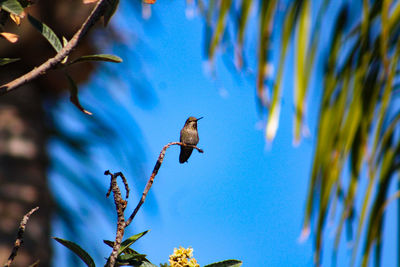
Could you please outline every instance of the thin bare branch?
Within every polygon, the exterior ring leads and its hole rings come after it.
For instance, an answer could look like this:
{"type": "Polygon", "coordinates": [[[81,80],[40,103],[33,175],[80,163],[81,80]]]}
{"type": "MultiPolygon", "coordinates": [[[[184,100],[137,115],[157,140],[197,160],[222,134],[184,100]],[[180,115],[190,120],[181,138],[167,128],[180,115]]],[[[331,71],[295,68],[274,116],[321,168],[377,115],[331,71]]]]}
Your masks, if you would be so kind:
{"type": "Polygon", "coordinates": [[[126,180],[123,174],[120,172],[112,174],[108,169],[104,174],[111,176],[110,188],[107,193],[107,197],[109,197],[111,190],[113,193],[115,206],[116,206],[118,220],[117,223],[117,231],[115,241],[113,245],[113,249],[109,258],[106,265],[111,267],[115,266],[115,264],[123,237],[125,228],[125,223],[124,212],[127,205],[127,201],[122,199],[121,193],[116,180],[119,175],[124,182],[127,198],[129,194],[129,188],[126,180]]]}
{"type": "Polygon", "coordinates": [[[124,184],[126,192],[126,199],[129,198],[129,187],[126,179],[122,172],[118,172],[113,175],[120,176],[124,184]]]}
{"type": "Polygon", "coordinates": [[[15,258],[19,249],[23,242],[23,236],[27,222],[28,222],[29,218],[33,213],[39,209],[39,207],[36,207],[31,210],[26,214],[24,216],[20,224],[17,235],[17,238],[14,244],[14,247],[7,261],[4,265],[4,267],[9,267],[15,258]]]}
{"type": "Polygon", "coordinates": [[[71,52],[77,45],[82,38],[95,23],[103,16],[106,9],[109,4],[109,0],[100,0],[92,11],[79,30],[75,34],[72,38],[54,57],[49,59],[41,65],[35,68],[29,72],[4,85],[0,86],[0,96],[5,94],[21,86],[26,83],[31,81],[46,73],[49,70],[53,68],[63,60],[67,56],[71,53],[71,52]]]}
{"type": "Polygon", "coordinates": [[[201,149],[197,147],[192,145],[188,145],[180,142],[171,142],[164,146],[161,152],[155,165],[152,173],[148,181],[142,194],[142,196],[139,202],[133,212],[129,218],[126,222],[126,227],[130,224],[140,208],[144,202],[149,191],[154,181],[154,179],[158,172],[159,168],[160,168],[164,158],[166,151],[170,146],[175,145],[185,146],[190,147],[196,149],[200,153],[201,153],[205,152],[201,149]]]}
{"type": "Polygon", "coordinates": [[[105,171],[104,175],[110,175],[111,177],[110,187],[106,195],[108,197],[113,192],[114,197],[114,201],[117,211],[118,220],[117,225],[117,231],[116,235],[115,242],[113,242],[113,249],[109,258],[106,264],[106,266],[112,267],[115,266],[116,261],[121,244],[125,229],[131,222],[144,202],[147,195],[152,185],[160,167],[163,161],[166,151],[169,147],[173,145],[177,145],[191,147],[199,151],[199,153],[203,153],[203,150],[195,146],[191,145],[187,145],[183,143],[179,142],[171,142],[164,146],[159,156],[155,166],[149,180],[146,185],[141,198],[138,204],[133,212],[127,221],[125,222],[124,216],[124,212],[127,205],[127,201],[122,199],[120,190],[116,180],[118,176],[120,176],[124,184],[126,191],[126,199],[129,195],[129,189],[127,181],[123,174],[119,172],[113,174],[108,170],[105,171]]]}

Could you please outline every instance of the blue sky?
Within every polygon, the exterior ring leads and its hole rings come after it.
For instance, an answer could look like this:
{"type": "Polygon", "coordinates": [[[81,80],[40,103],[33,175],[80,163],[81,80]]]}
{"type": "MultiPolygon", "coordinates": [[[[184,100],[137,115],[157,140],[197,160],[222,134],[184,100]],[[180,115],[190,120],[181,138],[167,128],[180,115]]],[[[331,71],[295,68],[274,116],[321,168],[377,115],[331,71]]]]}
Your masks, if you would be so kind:
{"type": "MultiPolygon", "coordinates": [[[[198,146],[205,150],[204,155],[194,151],[187,164],[178,164],[179,147],[175,146],[169,149],[146,202],[127,231],[126,236],[150,229],[149,233],[135,244],[135,249],[144,254],[155,264],[166,262],[174,247],[193,247],[195,257],[201,265],[232,258],[242,260],[245,267],[256,266],[312,266],[313,261],[311,240],[299,243],[312,156],[318,105],[310,101],[306,123],[310,129],[310,136],[303,140],[299,146],[293,147],[292,74],[289,70],[285,77],[285,85],[280,124],[276,138],[272,144],[267,144],[264,135],[265,122],[257,110],[254,79],[251,75],[233,74],[218,57],[216,63],[216,77],[205,74],[203,50],[203,20],[199,17],[190,20],[186,18],[184,1],[158,1],[153,7],[153,16],[148,22],[138,23],[126,2],[122,1],[119,11],[111,22],[129,31],[125,35],[130,59],[125,57],[123,65],[116,65],[111,70],[125,69],[124,75],[132,76],[125,81],[115,82],[109,75],[95,77],[81,95],[82,103],[89,103],[92,96],[107,88],[116,106],[112,108],[120,123],[120,130],[128,135],[133,132],[144,148],[145,161],[136,161],[128,157],[124,162],[109,160],[101,153],[97,154],[98,165],[92,170],[101,180],[105,169],[124,172],[131,187],[138,184],[131,195],[128,210],[133,210],[162,148],[166,143],[179,140],[179,132],[188,116],[203,117],[198,126],[200,141],[198,146]],[[142,74],[149,83],[148,92],[138,92],[136,85],[128,82],[140,78],[142,74]],[[148,94],[155,99],[144,105],[140,99],[148,94]],[[134,175],[135,164],[140,164],[142,175],[138,177],[134,175]],[[96,87],[101,82],[105,88],[96,87]]],[[[100,243],[102,239],[112,239],[115,229],[103,221],[112,218],[104,218],[92,211],[87,211],[89,220],[98,222],[97,226],[89,231],[106,257],[110,251],[100,243]]],[[[319,97],[313,93],[308,97],[314,101],[319,97]]],[[[54,145],[52,149],[54,153],[62,149],[54,145]]],[[[55,234],[62,234],[62,230],[55,227],[55,234]]],[[[119,49],[109,50],[119,56],[119,49]]],[[[326,256],[324,260],[327,264],[331,258],[326,256]]],[[[64,119],[69,121],[68,112],[64,119]]],[[[334,241],[327,235],[327,241],[334,241]]]]}
{"type": "Polygon", "coordinates": [[[312,261],[310,245],[297,243],[300,232],[312,147],[310,142],[304,142],[298,149],[292,146],[292,118],[289,95],[282,115],[284,119],[275,142],[268,148],[264,139],[263,124],[257,112],[253,79],[234,77],[218,59],[215,79],[205,75],[203,49],[203,20],[198,17],[192,20],[186,19],[184,2],[164,3],[160,2],[154,7],[159,27],[144,25],[142,38],[148,47],[138,52],[146,62],[145,67],[159,101],[153,109],[146,110],[133,106],[134,114],[149,149],[147,160],[149,175],[163,144],[179,140],[179,132],[188,116],[205,117],[198,124],[200,140],[199,146],[205,150],[204,154],[193,153],[188,164],[178,164],[179,147],[173,147],[168,150],[163,164],[152,189],[153,199],[146,202],[135,227],[140,231],[150,228],[151,233],[138,243],[142,251],[155,263],[166,261],[173,248],[181,245],[194,247],[194,255],[201,265],[221,260],[234,258],[244,260],[244,266],[279,266],[310,265],[312,261]],[[166,10],[175,10],[175,12],[163,12],[166,10]],[[152,210],[157,205],[157,211],[152,210]]]}

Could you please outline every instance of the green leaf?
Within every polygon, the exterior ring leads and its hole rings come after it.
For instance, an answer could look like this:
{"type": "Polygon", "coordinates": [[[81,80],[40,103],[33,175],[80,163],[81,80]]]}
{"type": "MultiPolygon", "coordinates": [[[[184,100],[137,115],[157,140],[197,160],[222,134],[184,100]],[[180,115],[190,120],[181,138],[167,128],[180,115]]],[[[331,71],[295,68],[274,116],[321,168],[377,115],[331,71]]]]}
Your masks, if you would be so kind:
{"type": "MultiPolygon", "coordinates": [[[[126,248],[124,251],[125,254],[141,254],[136,251],[130,248],[126,248]]],[[[114,242],[109,240],[103,240],[104,243],[112,248],[113,248],[114,244],[114,242]]]]}
{"type": "Polygon", "coordinates": [[[385,70],[386,73],[389,72],[389,61],[387,56],[389,28],[388,18],[389,16],[389,8],[391,3],[388,0],[384,0],[382,5],[381,16],[381,28],[382,28],[380,41],[381,39],[380,49],[382,60],[383,58],[383,63],[385,70]]]}
{"type": "MultiPolygon", "coordinates": [[[[353,197],[357,188],[357,184],[358,172],[356,170],[361,163],[359,160],[355,160],[352,165],[353,166],[350,184],[341,216],[337,229],[334,243],[334,247],[332,260],[335,261],[336,260],[337,252],[341,235],[342,229],[346,219],[349,217],[351,209],[353,206],[353,197]]],[[[351,87],[350,81],[351,75],[350,68],[346,68],[344,71],[344,79],[342,89],[339,94],[333,106],[333,114],[335,114],[335,118],[341,118],[337,120],[331,120],[334,122],[329,126],[338,129],[340,125],[342,116],[344,117],[345,108],[347,97],[351,87]]],[[[333,131],[333,136],[337,136],[337,131],[333,131]]]]}
{"type": "Polygon", "coordinates": [[[242,261],[238,260],[230,259],[232,260],[226,260],[214,263],[204,266],[205,267],[240,267],[242,265],[242,261]]]}
{"type": "Polygon", "coordinates": [[[142,254],[138,254],[134,253],[136,254],[123,254],[119,255],[117,259],[120,261],[129,261],[133,260],[142,261],[146,260],[146,256],[148,255],[142,254]]]}
{"type": "Polygon", "coordinates": [[[0,0],[0,8],[3,9],[8,12],[19,16],[23,12],[23,8],[21,4],[16,0],[0,0]]]}
{"type": "Polygon", "coordinates": [[[117,259],[117,264],[120,265],[126,265],[140,267],[157,267],[157,266],[153,264],[144,257],[147,255],[139,254],[126,254],[124,255],[119,255],[117,259]]]}
{"type": "Polygon", "coordinates": [[[109,4],[104,14],[104,26],[107,26],[109,22],[109,21],[115,12],[119,4],[119,0],[112,0],[108,1],[108,5],[109,4]]]}
{"type": "Polygon", "coordinates": [[[55,240],[69,249],[73,252],[80,258],[85,262],[88,267],[95,267],[95,264],[93,260],[87,252],[80,247],[80,246],[73,242],[59,238],[53,237],[54,241],[55,240]]]}
{"type": "Polygon", "coordinates": [[[80,103],[78,96],[78,88],[76,84],[70,76],[65,71],[65,74],[70,86],[70,101],[80,110],[84,113],[88,115],[92,115],[92,113],[84,109],[80,103]]]}
{"type": "Polygon", "coordinates": [[[261,7],[260,22],[259,20],[260,25],[258,45],[258,59],[257,82],[256,86],[257,90],[257,97],[261,104],[265,104],[264,89],[264,82],[266,74],[266,70],[268,66],[267,56],[267,52],[270,46],[270,40],[272,32],[271,30],[274,16],[276,12],[275,11],[277,7],[277,0],[271,1],[262,1],[261,7]]]}
{"type": "MultiPolygon", "coordinates": [[[[338,78],[335,74],[335,64],[338,59],[343,35],[347,19],[347,9],[344,5],[336,18],[338,22],[335,26],[333,33],[333,37],[331,41],[324,79],[324,90],[320,110],[320,114],[318,130],[318,136],[316,150],[314,154],[314,160],[310,183],[307,195],[306,209],[302,233],[302,240],[310,232],[311,218],[313,213],[318,206],[318,199],[314,196],[321,195],[321,204],[318,213],[322,213],[327,210],[326,206],[329,201],[329,193],[335,184],[334,179],[338,176],[327,171],[332,168],[333,162],[335,160],[335,167],[339,167],[340,165],[338,156],[334,158],[330,156],[336,151],[335,143],[340,127],[341,117],[336,114],[341,108],[342,99],[335,104],[331,104],[331,98],[334,92],[338,82],[338,78]]],[[[316,239],[316,261],[317,263],[321,242],[321,233],[318,232],[324,225],[324,215],[318,218],[318,224],[316,239]]]]}
{"type": "Polygon", "coordinates": [[[103,240],[104,243],[110,247],[113,248],[114,242],[109,240],[103,240]]]}
{"type": "Polygon", "coordinates": [[[295,143],[298,143],[300,140],[302,123],[303,123],[305,104],[305,100],[307,89],[307,85],[308,79],[306,74],[307,68],[306,69],[307,61],[311,59],[306,57],[307,53],[310,34],[311,15],[310,0],[305,0],[301,9],[296,38],[297,40],[297,45],[295,51],[296,58],[295,61],[295,76],[294,80],[295,108],[295,121],[294,133],[295,143]]]}
{"type": "Polygon", "coordinates": [[[237,37],[236,58],[236,63],[238,68],[241,69],[243,65],[243,46],[246,27],[246,26],[248,22],[252,4],[252,0],[243,0],[239,11],[239,21],[237,37]]]}
{"type": "Polygon", "coordinates": [[[119,254],[123,253],[127,248],[128,248],[135,242],[143,236],[149,232],[149,230],[147,230],[143,232],[132,236],[122,242],[118,253],[119,254]]]}
{"type": "Polygon", "coordinates": [[[4,66],[4,65],[12,63],[20,60],[20,58],[0,58],[0,66],[4,66]]]}
{"type": "Polygon", "coordinates": [[[210,60],[212,60],[215,54],[216,49],[220,42],[224,33],[226,25],[227,15],[229,10],[231,6],[231,0],[222,0],[221,2],[220,11],[218,15],[218,18],[215,30],[214,29],[213,35],[211,39],[208,52],[208,56],[210,60]]]}
{"type": "Polygon", "coordinates": [[[46,25],[30,15],[28,15],[28,19],[31,24],[44,36],[56,51],[57,52],[59,52],[62,48],[63,47],[61,43],[61,42],[57,36],[53,31],[53,30],[46,25]]]}
{"type": "Polygon", "coordinates": [[[370,257],[370,252],[373,245],[379,243],[382,229],[382,222],[383,220],[385,207],[391,202],[386,200],[386,196],[389,189],[392,173],[392,168],[396,154],[394,148],[389,148],[384,155],[382,162],[379,178],[379,182],[377,188],[377,193],[375,198],[372,204],[367,231],[367,236],[365,242],[363,254],[362,259],[362,266],[367,266],[369,257],[370,257]]]}
{"type": "Polygon", "coordinates": [[[208,6],[206,9],[205,3],[202,3],[202,1],[198,1],[198,3],[199,9],[203,10],[206,23],[205,23],[204,44],[204,50],[205,54],[209,57],[209,53],[211,45],[211,40],[213,33],[213,20],[214,14],[217,8],[217,1],[215,0],[209,0],[208,6]]]}
{"type": "Polygon", "coordinates": [[[391,11],[391,15],[387,22],[388,24],[389,31],[391,31],[395,26],[396,28],[400,19],[400,4],[398,1],[397,3],[393,3],[393,6],[391,11]]]}
{"type": "MultiPolygon", "coordinates": [[[[148,232],[148,231],[141,233],[131,237],[124,241],[121,245],[122,249],[122,244],[129,246],[124,248],[123,248],[122,252],[121,249],[117,258],[117,263],[120,265],[126,265],[140,267],[157,267],[157,266],[153,264],[147,259],[145,254],[141,254],[134,250],[128,247],[142,236],[148,232]]],[[[114,243],[113,241],[105,240],[103,240],[104,243],[111,247],[113,247],[114,243]]]]}
{"type": "Polygon", "coordinates": [[[117,63],[121,63],[123,60],[119,57],[114,55],[106,54],[98,54],[96,55],[90,55],[82,56],[70,62],[68,65],[71,65],[77,63],[92,61],[101,61],[117,63]]]}
{"type": "MultiPolygon", "coordinates": [[[[270,105],[266,128],[266,132],[265,132],[267,140],[271,141],[274,139],[278,127],[280,110],[282,90],[281,82],[282,80],[283,71],[287,50],[291,35],[293,31],[293,27],[296,19],[296,7],[295,2],[292,2],[289,7],[287,12],[286,19],[283,25],[281,47],[279,65],[277,74],[272,92],[272,100],[270,105]]],[[[264,77],[262,75],[263,70],[259,70],[259,82],[258,87],[259,95],[262,91],[264,77]]],[[[262,58],[258,59],[262,61],[262,58]]],[[[259,68],[262,66],[260,64],[259,68]]],[[[265,64],[264,62],[261,64],[265,64]]]]}

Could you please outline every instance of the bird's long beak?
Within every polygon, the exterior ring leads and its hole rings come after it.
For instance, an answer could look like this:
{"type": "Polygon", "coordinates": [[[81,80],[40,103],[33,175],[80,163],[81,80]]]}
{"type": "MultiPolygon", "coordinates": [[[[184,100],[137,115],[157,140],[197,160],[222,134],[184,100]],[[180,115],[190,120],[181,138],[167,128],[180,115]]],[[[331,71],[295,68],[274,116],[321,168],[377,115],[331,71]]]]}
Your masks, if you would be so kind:
{"type": "Polygon", "coordinates": [[[204,117],[201,117],[197,119],[196,122],[201,119],[204,117]]]}

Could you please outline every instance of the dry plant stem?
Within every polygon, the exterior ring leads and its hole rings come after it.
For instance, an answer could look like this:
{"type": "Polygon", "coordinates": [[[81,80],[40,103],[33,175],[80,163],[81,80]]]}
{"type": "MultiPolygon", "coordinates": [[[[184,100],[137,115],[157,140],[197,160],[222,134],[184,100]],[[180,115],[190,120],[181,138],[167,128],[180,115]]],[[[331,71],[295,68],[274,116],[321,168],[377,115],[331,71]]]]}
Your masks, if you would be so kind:
{"type": "Polygon", "coordinates": [[[17,235],[17,238],[15,242],[14,247],[9,257],[7,262],[4,265],[4,267],[6,267],[10,266],[17,254],[18,250],[22,244],[23,242],[23,236],[27,222],[28,222],[29,218],[33,213],[39,209],[39,207],[36,207],[28,212],[23,218],[20,224],[17,235]]]}
{"type": "Polygon", "coordinates": [[[201,149],[195,146],[191,145],[187,145],[183,143],[179,142],[171,142],[164,146],[161,152],[155,165],[152,173],[148,181],[142,194],[142,196],[139,202],[133,212],[129,218],[126,222],[126,227],[130,224],[136,215],[138,211],[144,202],[149,191],[154,181],[154,179],[158,172],[159,168],[160,168],[164,158],[166,151],[170,146],[174,145],[178,145],[182,146],[191,147],[197,150],[198,150],[199,154],[205,152],[201,149]]]}
{"type": "Polygon", "coordinates": [[[123,200],[121,194],[120,190],[117,184],[117,179],[119,175],[124,183],[126,191],[127,198],[129,194],[129,188],[126,180],[123,174],[120,172],[112,174],[107,170],[104,175],[111,175],[111,180],[110,187],[107,193],[107,197],[109,197],[111,191],[113,192],[115,207],[116,205],[118,219],[117,224],[117,231],[115,241],[113,245],[113,249],[106,265],[111,267],[115,266],[115,264],[124,233],[125,228],[125,224],[124,211],[127,205],[127,201],[123,200]]]}
{"type": "MultiPolygon", "coordinates": [[[[126,199],[129,198],[129,192],[130,190],[126,179],[122,172],[118,172],[114,174],[111,174],[109,170],[107,170],[106,172],[105,170],[105,175],[109,175],[113,175],[117,177],[120,176],[124,184],[126,192],[126,199]]],[[[111,183],[110,186],[110,187],[106,195],[107,199],[108,198],[111,192],[113,187],[111,183]]]]}
{"type": "Polygon", "coordinates": [[[123,181],[126,191],[126,199],[129,195],[129,189],[127,181],[123,174],[119,172],[112,174],[109,170],[105,171],[104,175],[111,175],[111,180],[110,187],[106,195],[108,197],[113,191],[114,198],[114,202],[116,206],[118,219],[117,226],[117,230],[116,237],[111,254],[106,264],[106,266],[114,267],[118,256],[118,252],[120,248],[125,229],[131,222],[144,202],[147,195],[152,185],[164,158],[166,151],[169,147],[173,145],[177,145],[191,147],[199,151],[199,153],[203,153],[203,150],[192,145],[187,145],[180,142],[171,142],[164,146],[159,156],[149,180],[146,185],[141,198],[138,204],[133,212],[127,221],[125,222],[124,216],[124,212],[127,205],[127,201],[123,200],[116,180],[119,175],[123,181]]]}
{"type": "Polygon", "coordinates": [[[99,0],[92,12],[72,38],[56,55],[55,57],[49,59],[41,65],[35,68],[29,72],[10,82],[1,86],[0,87],[0,95],[3,95],[19,87],[24,84],[33,80],[41,75],[45,74],[49,70],[55,67],[59,63],[67,56],[68,56],[82,38],[95,23],[103,16],[106,9],[109,3],[107,2],[110,0],[99,0]]]}

